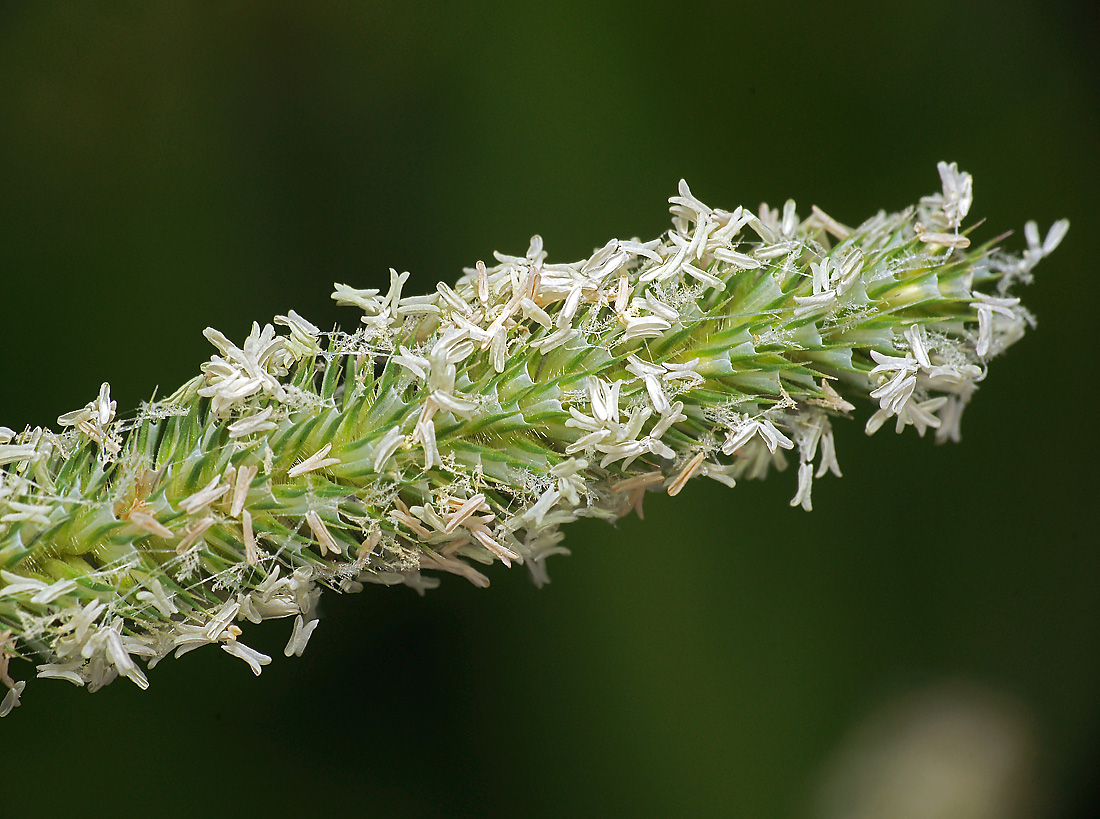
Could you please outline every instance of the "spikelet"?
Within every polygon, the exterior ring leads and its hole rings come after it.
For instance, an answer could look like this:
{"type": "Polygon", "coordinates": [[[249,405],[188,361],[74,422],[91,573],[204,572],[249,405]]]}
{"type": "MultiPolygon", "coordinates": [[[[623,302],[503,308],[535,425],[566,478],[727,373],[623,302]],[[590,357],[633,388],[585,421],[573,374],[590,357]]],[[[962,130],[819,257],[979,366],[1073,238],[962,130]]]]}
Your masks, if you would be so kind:
{"type": "Polygon", "coordinates": [[[490,580],[475,564],[525,565],[537,584],[547,582],[546,557],[562,552],[560,526],[581,516],[613,520],[637,510],[648,491],[676,495],[691,478],[706,477],[731,487],[794,458],[799,466],[793,505],[811,510],[813,482],[830,472],[839,476],[831,423],[872,408],[864,426],[869,435],[887,423],[957,441],[960,416],[992,358],[1020,338],[1033,319],[1009,291],[1058,245],[1069,223],[1056,222],[1044,239],[1030,222],[1022,258],[971,240],[961,224],[972,203],[972,177],[940,162],[941,192],[898,214],[879,214],[852,229],[815,207],[804,220],[790,201],[780,210],[715,210],[696,199],[683,181],[671,201],[672,229],[652,242],[611,240],[586,260],[552,265],[537,235],[524,256],[501,255],[426,296],[402,295],[410,274],[391,271],[388,292],[337,285],[333,298],[361,313],[356,331],[324,333],[294,311],[252,331],[240,347],[212,328],[204,333],[218,351],[195,377],[167,399],[144,405],[134,421],[117,421],[108,384],[87,407],[58,418],[63,431],[0,429],[0,680],[9,686],[0,715],[16,706],[25,686],[8,675],[10,657],[38,658],[38,674],[98,689],[120,675],[145,688],[145,671],[165,656],[216,643],[259,673],[271,659],[239,642],[241,620],[295,618],[286,654],[300,654],[317,624],[315,606],[322,587],[357,592],[364,582],[429,589],[443,571],[485,587],[490,580]]]}

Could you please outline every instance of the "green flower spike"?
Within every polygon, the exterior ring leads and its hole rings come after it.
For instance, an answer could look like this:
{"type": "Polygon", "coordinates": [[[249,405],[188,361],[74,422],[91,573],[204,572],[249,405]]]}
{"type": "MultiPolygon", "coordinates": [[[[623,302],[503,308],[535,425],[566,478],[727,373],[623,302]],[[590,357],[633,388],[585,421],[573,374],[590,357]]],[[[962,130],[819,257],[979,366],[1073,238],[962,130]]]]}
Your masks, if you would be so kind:
{"type": "Polygon", "coordinates": [[[675,495],[696,475],[733,486],[797,459],[797,489],[791,504],[810,511],[812,482],[830,472],[840,476],[830,424],[872,401],[868,435],[887,422],[957,441],[960,416],[992,358],[1019,339],[1033,319],[1010,293],[1062,239],[1069,223],[1056,222],[1044,239],[1030,222],[1022,258],[990,243],[973,247],[961,225],[973,198],[971,176],[940,162],[941,192],[898,214],[877,214],[856,229],[843,226],[816,207],[803,219],[789,200],[781,211],[712,210],[680,183],[670,231],[651,242],[612,240],[580,263],[550,264],[537,235],[524,256],[501,256],[425,296],[403,296],[409,273],[392,272],[388,293],[336,285],[334,299],[363,313],[357,331],[325,333],[292,311],[253,331],[240,347],[212,328],[204,333],[218,351],[197,376],[168,398],[144,405],[133,420],[117,420],[107,383],[88,406],[57,419],[64,431],[0,429],[0,678],[8,687],[0,715],[17,706],[25,684],[8,676],[10,657],[35,658],[39,675],[97,689],[121,675],[145,689],[146,672],[164,657],[215,643],[259,672],[271,659],[241,643],[239,621],[295,618],[286,654],[301,654],[314,630],[319,590],[359,591],[364,583],[431,588],[445,571],[486,587],[488,564],[524,565],[538,585],[547,582],[546,557],[564,551],[560,526],[582,516],[614,520],[640,507],[647,490],[675,495]]]}

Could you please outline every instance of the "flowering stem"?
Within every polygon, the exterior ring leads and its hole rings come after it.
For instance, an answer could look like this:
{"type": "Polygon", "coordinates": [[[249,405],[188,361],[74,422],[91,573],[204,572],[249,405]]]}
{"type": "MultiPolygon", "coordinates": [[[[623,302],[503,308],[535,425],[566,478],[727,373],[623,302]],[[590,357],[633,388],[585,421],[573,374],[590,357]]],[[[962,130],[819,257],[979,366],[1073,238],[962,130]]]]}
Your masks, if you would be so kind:
{"type": "Polygon", "coordinates": [[[97,689],[122,674],[144,689],[148,682],[141,667],[213,642],[259,671],[271,659],[241,643],[235,621],[295,617],[286,655],[301,654],[317,622],[315,610],[321,587],[358,592],[364,582],[431,588],[442,570],[487,587],[489,580],[474,564],[525,564],[537,584],[547,582],[545,558],[562,551],[560,525],[585,515],[614,520],[641,506],[647,490],[677,494],[692,477],[706,476],[729,486],[783,466],[788,451],[799,461],[795,505],[810,511],[813,479],[839,472],[830,419],[849,416],[867,398],[877,406],[865,424],[870,435],[888,420],[957,441],[960,415],[991,359],[1020,337],[1032,319],[1008,290],[1058,244],[1068,225],[1059,221],[1042,241],[1033,222],[1025,229],[1029,249],[1018,259],[990,243],[973,247],[961,224],[971,204],[971,177],[941,162],[942,192],[898,214],[880,213],[853,230],[816,209],[800,220],[791,201],[780,211],[716,210],[701,204],[681,182],[670,232],[651,242],[613,240],[580,263],[549,264],[538,236],[523,257],[499,255],[425,297],[402,295],[409,274],[392,272],[388,293],[337,285],[333,298],[363,312],[357,331],[324,333],[292,311],[250,334],[240,347],[212,328],[204,333],[218,351],[200,374],[166,399],[145,404],[133,420],[117,420],[107,384],[88,406],[58,418],[63,431],[0,429],[0,677],[9,687],[0,715],[17,705],[24,685],[7,675],[10,657],[37,658],[38,674],[97,689]]]}

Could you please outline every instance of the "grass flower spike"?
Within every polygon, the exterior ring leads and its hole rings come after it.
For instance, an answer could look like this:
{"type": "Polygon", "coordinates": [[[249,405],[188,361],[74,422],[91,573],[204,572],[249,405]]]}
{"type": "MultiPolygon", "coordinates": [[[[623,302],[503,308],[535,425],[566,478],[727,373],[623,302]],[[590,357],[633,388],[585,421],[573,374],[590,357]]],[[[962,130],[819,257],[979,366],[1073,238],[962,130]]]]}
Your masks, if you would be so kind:
{"type": "Polygon", "coordinates": [[[1058,221],[1045,236],[1029,222],[1022,257],[989,243],[974,246],[962,224],[972,204],[972,177],[940,162],[942,191],[897,214],[880,213],[851,229],[816,208],[801,216],[791,200],[781,210],[711,209],[682,183],[671,201],[672,229],[655,240],[612,240],[579,263],[550,263],[537,235],[523,256],[503,255],[422,297],[405,295],[409,274],[392,271],[387,292],[338,284],[332,297],[361,316],[354,332],[324,332],[293,311],[253,330],[240,346],[212,328],[204,332],[216,351],[197,376],[171,395],[120,420],[107,383],[86,407],[58,418],[61,430],[0,428],[0,678],[7,686],[0,715],[18,705],[25,683],[9,676],[10,658],[32,659],[39,675],[96,690],[121,675],[144,689],[148,670],[167,655],[215,644],[259,672],[271,659],[242,643],[241,621],[293,619],[286,655],[301,655],[317,625],[316,604],[322,588],[358,592],[365,583],[431,588],[445,572],[487,587],[487,565],[524,566],[538,585],[547,582],[546,558],[563,552],[561,526],[581,516],[614,520],[641,507],[647,491],[675,495],[694,477],[730,485],[796,463],[793,505],[811,510],[814,480],[840,473],[831,426],[834,420],[863,415],[868,435],[887,424],[958,441],[960,416],[993,359],[1034,323],[1012,291],[1061,240],[1069,224],[1058,221]]]}

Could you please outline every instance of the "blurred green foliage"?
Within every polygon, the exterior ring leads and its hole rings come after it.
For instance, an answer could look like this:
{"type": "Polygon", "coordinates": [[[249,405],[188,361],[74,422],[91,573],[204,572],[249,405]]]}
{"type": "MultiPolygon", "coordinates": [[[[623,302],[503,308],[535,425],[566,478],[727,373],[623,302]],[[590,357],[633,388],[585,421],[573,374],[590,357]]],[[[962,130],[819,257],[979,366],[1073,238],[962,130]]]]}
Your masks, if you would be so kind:
{"type": "Polygon", "coordinates": [[[682,175],[710,205],[815,203],[849,224],[937,190],[936,160],[955,160],[974,175],[979,238],[1068,215],[1075,226],[1025,296],[1041,327],[996,364],[964,419],[964,443],[940,449],[914,435],[863,437],[860,423],[836,426],[844,480],[818,483],[813,514],[790,509],[791,473],[733,489],[692,484],[677,500],[652,496],[645,521],[576,525],[567,535],[574,557],[551,561],[552,586],[537,592],[522,573],[497,571],[487,592],[452,578],[421,600],[406,589],[369,588],[358,597],[323,599],[323,620],[303,660],[282,658],[289,622],[254,628],[251,643],[277,657],[257,681],[242,664],[212,649],[159,665],[145,694],[120,681],[94,697],[56,682],[30,683],[21,708],[0,725],[9,773],[0,797],[2,815],[39,816],[65,802],[92,816],[148,810],[162,816],[322,812],[353,807],[375,816],[594,815],[784,816],[805,814],[829,754],[876,703],[945,678],[970,680],[1018,700],[1033,720],[1042,815],[1072,815],[1087,789],[1100,728],[1100,602],[1095,517],[1094,247],[1100,184],[1100,82],[1097,14],[1090,4],[843,0],[813,9],[800,3],[375,3],[356,4],[189,2],[82,4],[8,2],[0,6],[0,264],[1,424],[38,426],[88,402],[107,379],[121,410],[184,382],[212,352],[200,331],[209,324],[242,339],[251,323],[294,308],[323,328],[356,318],[327,299],[335,279],[363,288],[385,281],[387,267],[413,270],[413,291],[424,292],[496,249],[517,253],[537,231],[556,262],[582,257],[613,236],[653,238],[668,224],[664,202],[682,175]]]}

